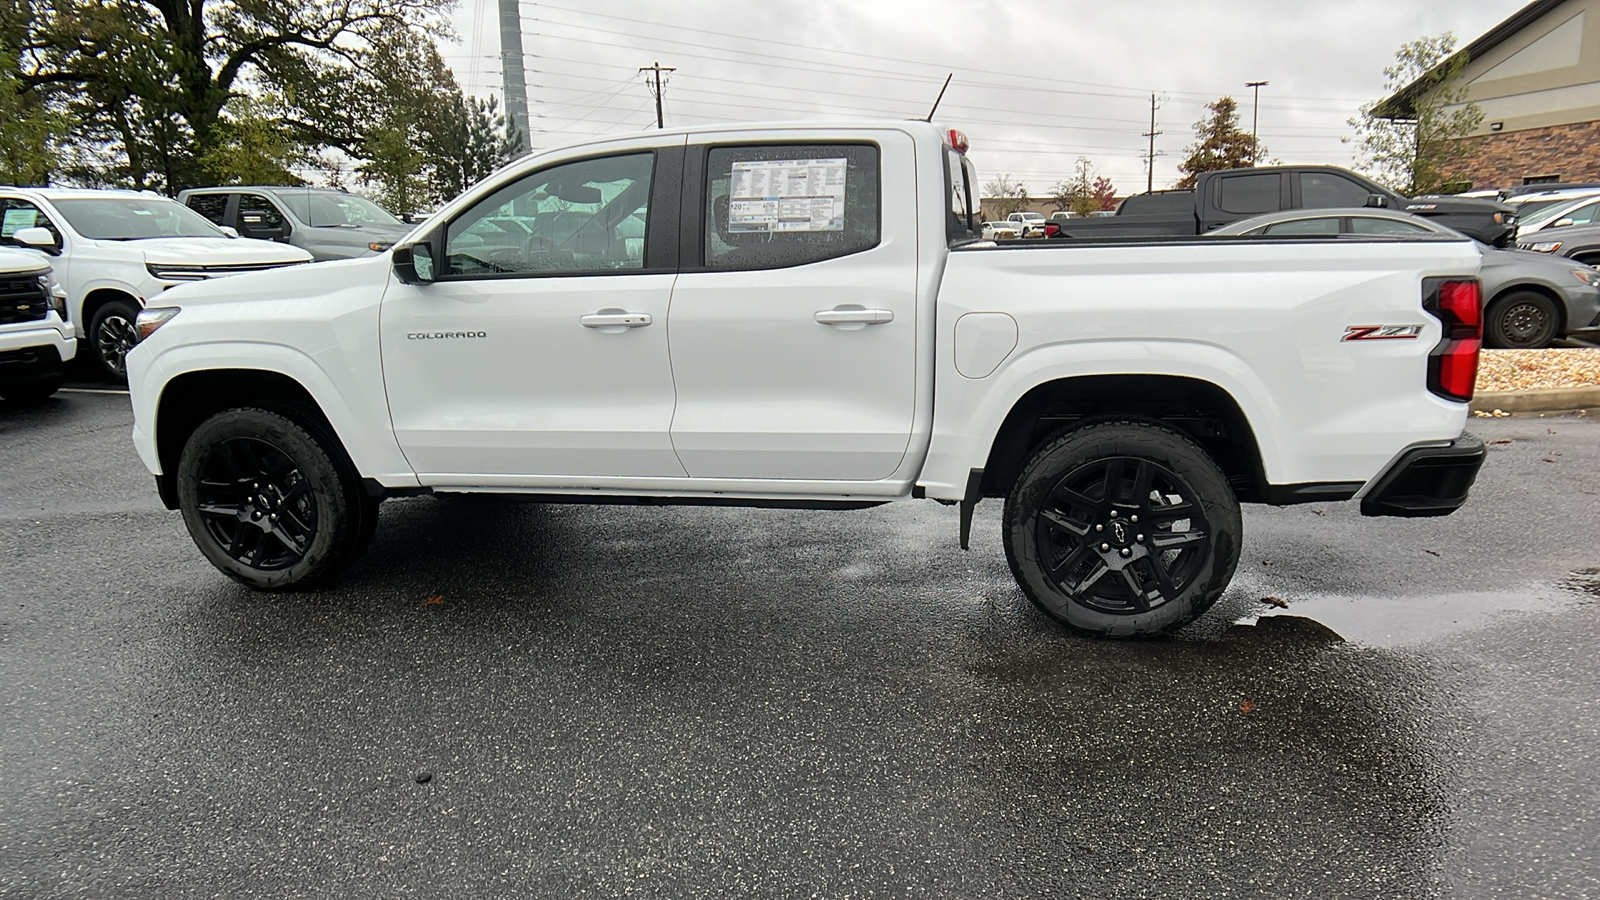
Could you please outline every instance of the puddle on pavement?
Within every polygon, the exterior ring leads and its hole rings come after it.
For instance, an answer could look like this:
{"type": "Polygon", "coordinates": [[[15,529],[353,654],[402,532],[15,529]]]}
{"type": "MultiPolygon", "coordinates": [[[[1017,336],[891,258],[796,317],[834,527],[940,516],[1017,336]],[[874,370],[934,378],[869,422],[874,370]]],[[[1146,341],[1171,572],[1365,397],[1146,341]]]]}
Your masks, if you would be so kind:
{"type": "MultiPolygon", "coordinates": [[[[1593,602],[1593,597],[1600,594],[1600,570],[1581,570],[1558,586],[1541,585],[1518,591],[1466,592],[1432,596],[1380,597],[1370,596],[1316,595],[1285,597],[1286,609],[1267,606],[1235,620],[1235,626],[1257,626],[1268,620],[1304,620],[1327,629],[1346,641],[1374,647],[1392,647],[1429,642],[1492,624],[1496,618],[1508,614],[1554,612],[1593,602]]],[[[1288,621],[1273,621],[1274,626],[1290,625],[1288,621]]]]}

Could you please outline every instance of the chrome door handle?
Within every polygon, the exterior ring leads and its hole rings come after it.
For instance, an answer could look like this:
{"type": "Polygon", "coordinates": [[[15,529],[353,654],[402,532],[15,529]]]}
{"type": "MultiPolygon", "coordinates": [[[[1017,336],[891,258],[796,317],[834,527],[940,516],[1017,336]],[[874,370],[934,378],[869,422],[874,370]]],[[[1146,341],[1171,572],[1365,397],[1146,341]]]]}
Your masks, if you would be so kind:
{"type": "Polygon", "coordinates": [[[601,329],[612,328],[634,328],[647,326],[653,323],[651,314],[614,311],[603,311],[580,317],[580,322],[584,327],[601,329]]]}
{"type": "Polygon", "coordinates": [[[868,309],[856,306],[843,306],[816,312],[814,318],[817,323],[828,325],[859,324],[866,325],[885,324],[893,321],[894,316],[892,311],[887,309],[868,309]]]}

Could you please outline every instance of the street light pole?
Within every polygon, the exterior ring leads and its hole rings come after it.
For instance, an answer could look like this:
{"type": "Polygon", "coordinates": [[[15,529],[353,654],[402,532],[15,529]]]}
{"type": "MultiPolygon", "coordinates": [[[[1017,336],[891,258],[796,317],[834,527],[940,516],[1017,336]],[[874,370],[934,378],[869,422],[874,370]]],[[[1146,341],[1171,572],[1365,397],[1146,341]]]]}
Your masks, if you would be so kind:
{"type": "Polygon", "coordinates": [[[1253,168],[1258,163],[1259,149],[1257,134],[1259,111],[1259,91],[1261,87],[1266,86],[1270,83],[1264,80],[1247,82],[1246,86],[1252,88],[1254,92],[1252,123],[1252,155],[1251,164],[1253,168]]]}

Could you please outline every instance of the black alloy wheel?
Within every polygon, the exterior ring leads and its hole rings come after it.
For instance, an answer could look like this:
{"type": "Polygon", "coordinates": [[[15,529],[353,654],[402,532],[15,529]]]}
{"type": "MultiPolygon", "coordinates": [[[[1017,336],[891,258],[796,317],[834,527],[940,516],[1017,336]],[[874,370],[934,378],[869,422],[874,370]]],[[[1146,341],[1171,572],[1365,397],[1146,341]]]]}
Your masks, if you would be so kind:
{"type": "Polygon", "coordinates": [[[1489,305],[1485,318],[1485,343],[1490,347],[1500,349],[1541,349],[1546,347],[1557,337],[1559,315],[1554,303],[1545,295],[1530,291],[1517,291],[1497,299],[1489,305]]]}
{"type": "Polygon", "coordinates": [[[130,303],[118,300],[106,303],[95,312],[89,327],[89,341],[97,364],[105,375],[116,381],[127,381],[126,354],[139,342],[136,323],[138,309],[130,303]]]}
{"type": "Polygon", "coordinates": [[[210,538],[223,548],[230,558],[259,571],[277,571],[303,560],[317,534],[317,506],[308,481],[294,460],[273,444],[259,438],[239,437],[211,445],[200,465],[200,479],[197,486],[196,509],[210,538]]]}
{"type": "Polygon", "coordinates": [[[333,577],[364,550],[376,524],[377,501],[366,495],[359,477],[334,436],[313,418],[290,411],[243,408],[223,411],[204,421],[188,439],[178,464],[177,482],[180,509],[192,538],[211,563],[229,577],[258,589],[278,589],[311,586],[333,577]]]}
{"type": "Polygon", "coordinates": [[[1222,472],[1201,447],[1185,436],[1156,422],[1106,421],[1081,426],[1043,447],[1024,469],[1007,503],[1005,534],[1008,558],[1023,590],[1042,610],[1075,630],[1110,636],[1145,636],[1175,629],[1199,616],[1221,595],[1237,562],[1242,526],[1237,502],[1222,472]]]}

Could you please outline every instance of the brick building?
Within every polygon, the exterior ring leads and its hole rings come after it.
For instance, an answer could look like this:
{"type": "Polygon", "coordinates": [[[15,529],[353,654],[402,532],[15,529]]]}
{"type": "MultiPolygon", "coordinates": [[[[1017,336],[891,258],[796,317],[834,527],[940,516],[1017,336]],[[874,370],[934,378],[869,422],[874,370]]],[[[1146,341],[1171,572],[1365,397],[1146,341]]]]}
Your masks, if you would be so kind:
{"type": "MultiPolygon", "coordinates": [[[[1561,181],[1600,181],[1600,33],[1600,0],[1535,0],[1459,51],[1469,59],[1460,76],[1468,88],[1467,99],[1481,108],[1485,118],[1477,136],[1483,146],[1464,173],[1475,188],[1503,188],[1524,184],[1561,181]]],[[[1418,82],[1383,100],[1375,112],[1387,118],[1404,119],[1414,116],[1415,103],[1424,93],[1418,82]]]]}

